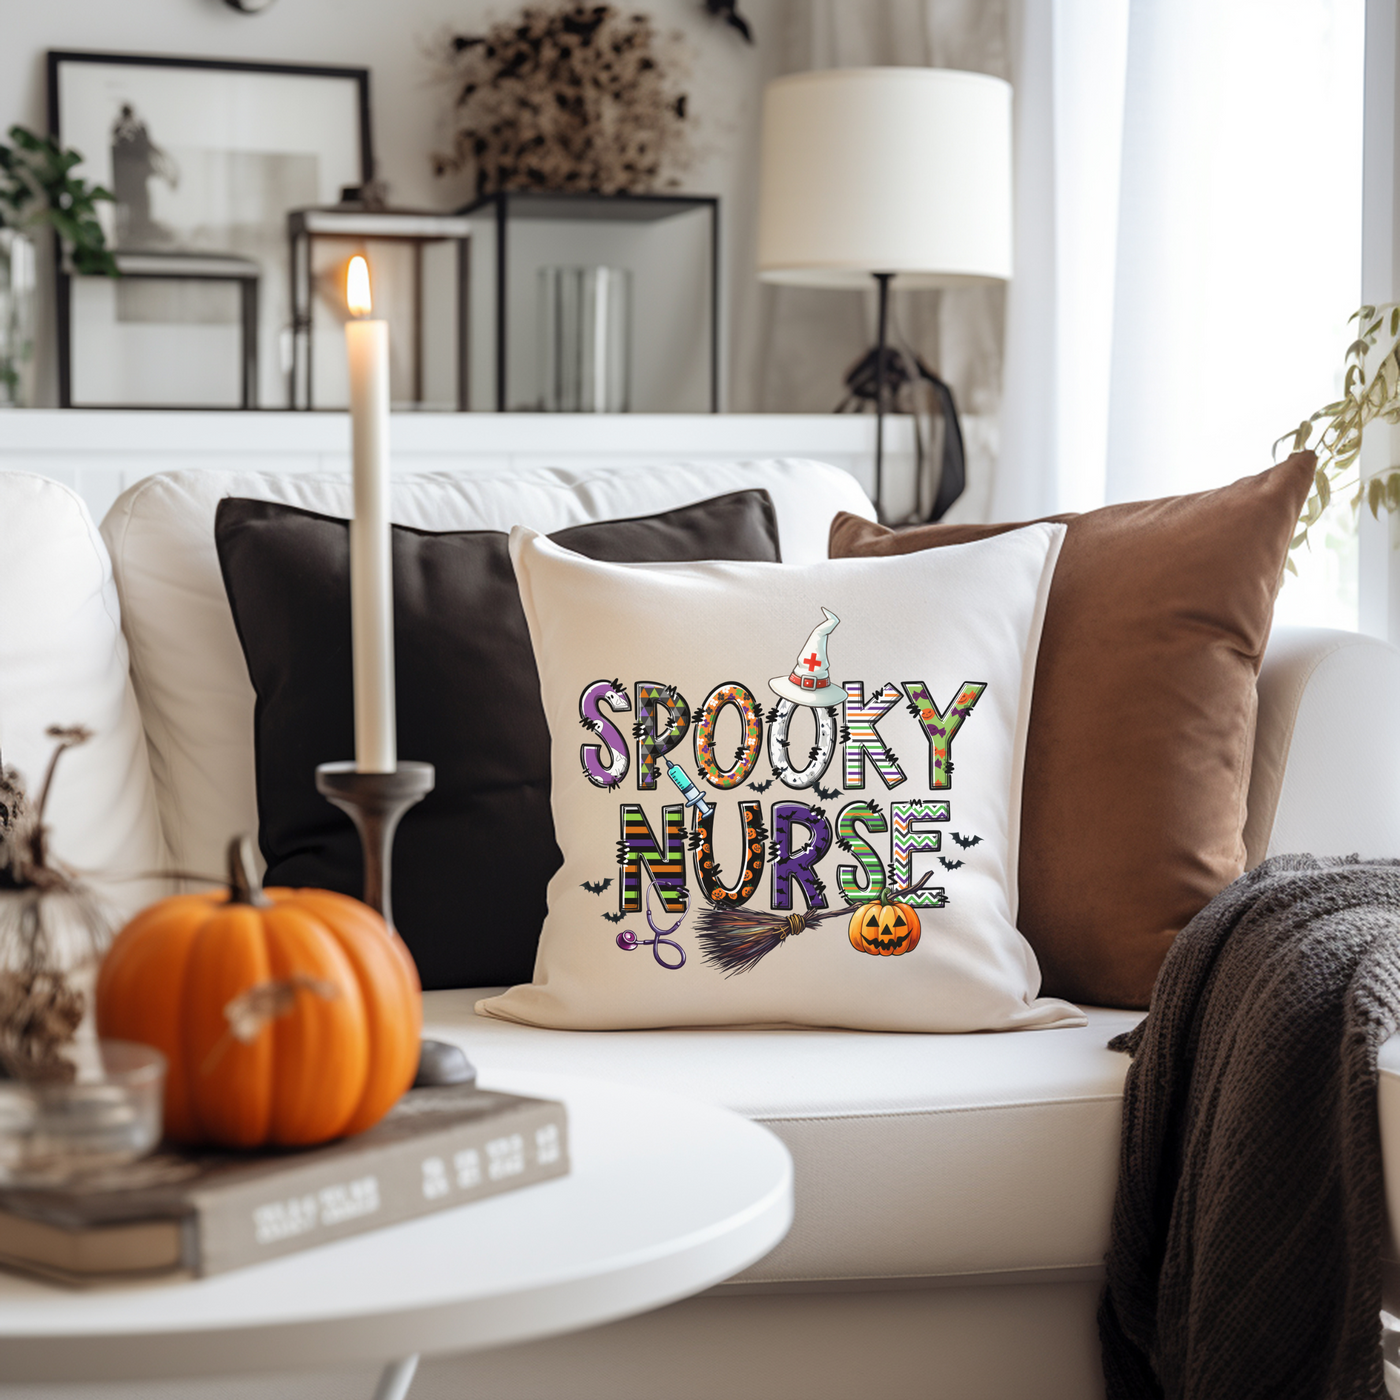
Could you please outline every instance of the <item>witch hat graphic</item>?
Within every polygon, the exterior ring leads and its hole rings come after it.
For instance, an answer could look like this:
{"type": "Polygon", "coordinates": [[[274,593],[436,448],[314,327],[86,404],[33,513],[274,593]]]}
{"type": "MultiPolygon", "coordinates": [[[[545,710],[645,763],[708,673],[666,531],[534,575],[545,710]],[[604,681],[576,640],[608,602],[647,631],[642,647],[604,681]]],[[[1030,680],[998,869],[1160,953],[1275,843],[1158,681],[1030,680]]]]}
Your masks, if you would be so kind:
{"type": "Polygon", "coordinates": [[[843,702],[846,697],[842,688],[832,686],[827,651],[827,639],[840,621],[839,616],[823,607],[824,620],[812,632],[801,650],[791,674],[769,680],[770,688],[782,698],[814,708],[831,708],[843,702]]]}

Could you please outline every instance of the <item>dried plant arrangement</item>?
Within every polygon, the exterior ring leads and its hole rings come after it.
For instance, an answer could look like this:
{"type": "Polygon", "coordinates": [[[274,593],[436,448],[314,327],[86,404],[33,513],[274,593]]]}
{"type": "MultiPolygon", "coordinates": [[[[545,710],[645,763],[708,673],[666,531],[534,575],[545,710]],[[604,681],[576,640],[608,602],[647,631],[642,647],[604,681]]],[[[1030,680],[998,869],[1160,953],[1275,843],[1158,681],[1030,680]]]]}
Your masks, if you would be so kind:
{"type": "MultiPolygon", "coordinates": [[[[1318,460],[1313,486],[1289,550],[1301,547],[1333,498],[1333,491],[1355,488],[1350,504],[1354,511],[1365,502],[1376,519],[1382,507],[1392,512],[1400,509],[1400,465],[1393,464],[1366,477],[1361,468],[1360,457],[1364,429],[1377,419],[1391,425],[1400,424],[1400,304],[1390,303],[1377,306],[1362,305],[1347,322],[1356,323],[1358,334],[1346,350],[1342,398],[1324,406],[1274,443],[1275,451],[1284,443],[1294,452],[1311,448],[1318,460]],[[1355,468],[1355,480],[1343,480],[1355,468]]],[[[1285,567],[1297,573],[1291,557],[1285,567]]]]}
{"type": "Polygon", "coordinates": [[[46,732],[56,743],[35,803],[31,803],[18,773],[0,763],[0,1076],[42,1082],[69,1081],[76,1071],[64,1052],[75,1041],[90,1004],[84,986],[111,931],[111,916],[97,895],[72,871],[50,858],[43,820],[57,765],[64,752],[92,737],[82,726],[53,726],[46,732]]]}
{"type": "Polygon", "coordinates": [[[675,187],[691,159],[686,93],[676,84],[685,67],[681,36],[660,34],[647,14],[624,14],[612,5],[571,5],[559,8],[528,5],[516,18],[493,24],[482,34],[451,34],[442,41],[440,57],[453,94],[451,150],[433,157],[436,175],[469,174],[478,197],[510,189],[565,192],[636,193],[675,187]]]}

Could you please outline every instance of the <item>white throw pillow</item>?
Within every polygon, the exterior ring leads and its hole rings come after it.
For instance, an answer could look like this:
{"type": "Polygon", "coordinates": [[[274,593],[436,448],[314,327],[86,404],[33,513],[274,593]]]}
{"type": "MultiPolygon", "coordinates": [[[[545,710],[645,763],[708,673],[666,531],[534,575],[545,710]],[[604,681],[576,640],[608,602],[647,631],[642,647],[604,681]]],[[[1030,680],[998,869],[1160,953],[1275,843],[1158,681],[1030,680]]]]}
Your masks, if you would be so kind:
{"type": "Polygon", "coordinates": [[[0,759],[21,772],[35,798],[55,743],[45,732],[50,725],[83,725],[94,737],[63,756],[45,813],[54,857],[92,876],[120,913],[128,914],[160,892],[161,886],[129,877],[163,870],[167,863],[141,721],[128,673],[128,656],[108,554],[82,500],[66,486],[35,474],[0,472],[0,759]]]}
{"type": "Polygon", "coordinates": [[[511,546],[552,734],[553,812],[565,862],[552,881],[533,983],[478,1003],[481,1013],[538,1025],[592,1029],[724,1024],[837,1026],[884,1031],[973,1031],[1084,1023],[1069,1003],[1039,998],[1035,954],[1014,927],[1020,787],[1033,674],[1048,589],[1064,528],[1045,523],[972,544],[904,556],[791,565],[736,563],[620,565],[589,561],[524,528],[512,531],[511,546]]]}

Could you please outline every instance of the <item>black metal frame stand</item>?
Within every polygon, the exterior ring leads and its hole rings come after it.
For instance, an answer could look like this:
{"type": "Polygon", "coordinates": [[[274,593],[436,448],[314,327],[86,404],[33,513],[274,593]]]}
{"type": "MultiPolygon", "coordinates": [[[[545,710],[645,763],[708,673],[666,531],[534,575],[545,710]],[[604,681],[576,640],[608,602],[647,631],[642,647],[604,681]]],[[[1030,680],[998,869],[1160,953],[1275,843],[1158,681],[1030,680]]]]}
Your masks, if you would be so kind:
{"type": "Polygon", "coordinates": [[[889,293],[893,274],[888,272],[874,272],[878,287],[878,318],[876,368],[876,441],[873,500],[877,518],[882,524],[885,520],[882,501],[883,469],[883,438],[886,384],[885,370],[889,293]]]}

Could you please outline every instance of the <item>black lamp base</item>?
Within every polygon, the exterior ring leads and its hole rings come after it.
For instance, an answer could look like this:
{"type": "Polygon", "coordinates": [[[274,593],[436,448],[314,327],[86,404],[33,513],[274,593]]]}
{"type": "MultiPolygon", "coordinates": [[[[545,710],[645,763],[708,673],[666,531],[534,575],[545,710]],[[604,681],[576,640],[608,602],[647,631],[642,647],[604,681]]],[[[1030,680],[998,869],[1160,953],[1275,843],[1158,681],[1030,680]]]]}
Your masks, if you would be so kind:
{"type": "MultiPolygon", "coordinates": [[[[900,390],[909,385],[921,386],[932,393],[944,427],[941,464],[935,477],[926,519],[928,523],[939,521],[964,490],[966,479],[965,448],[952,390],[908,345],[901,349],[889,346],[889,330],[892,320],[889,300],[893,273],[875,272],[878,294],[877,344],[853,365],[844,378],[848,394],[836,411],[844,411],[863,402],[873,402],[876,422],[872,500],[880,523],[890,524],[884,507],[883,474],[884,419],[887,405],[897,403],[900,390]]],[[[915,424],[916,480],[922,482],[924,467],[923,437],[915,424]]],[[[898,524],[924,523],[921,504],[912,517],[898,524]]]]}
{"type": "MultiPolygon", "coordinates": [[[[435,785],[435,770],[430,763],[407,761],[398,763],[393,773],[360,773],[352,761],[321,764],[316,770],[316,787],[332,804],[349,814],[361,838],[364,867],[364,902],[381,914],[390,929],[394,929],[391,900],[391,858],[395,832],[404,813],[430,793],[435,785]]],[[[476,1077],[475,1070],[460,1047],[436,1040],[423,1040],[414,1087],[472,1083],[476,1077]]]]}

